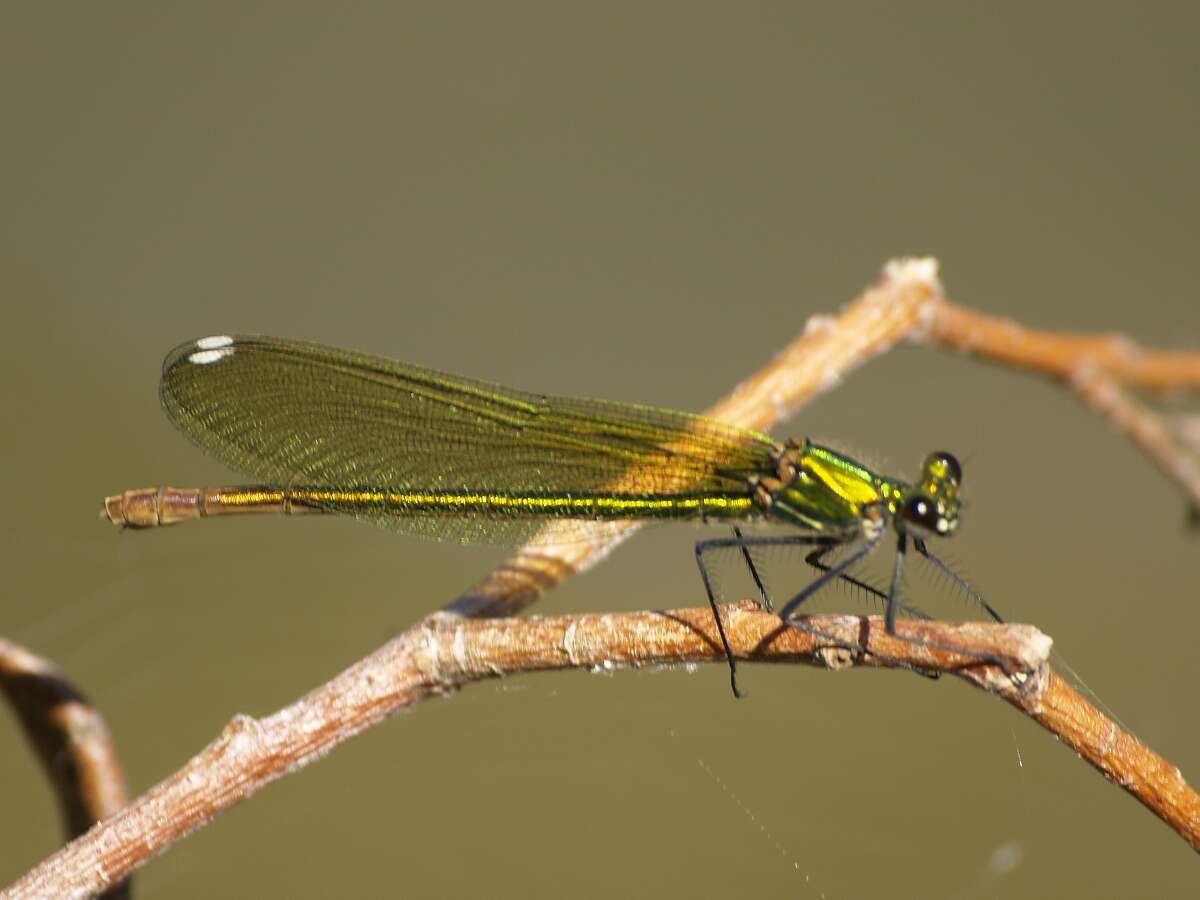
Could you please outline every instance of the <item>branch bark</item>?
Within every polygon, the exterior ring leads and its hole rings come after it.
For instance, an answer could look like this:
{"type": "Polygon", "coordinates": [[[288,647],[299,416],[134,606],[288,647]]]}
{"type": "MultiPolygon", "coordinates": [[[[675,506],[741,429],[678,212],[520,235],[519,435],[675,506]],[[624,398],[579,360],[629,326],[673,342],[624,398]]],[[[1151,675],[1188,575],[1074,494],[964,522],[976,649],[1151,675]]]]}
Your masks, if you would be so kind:
{"type": "MultiPolygon", "coordinates": [[[[670,611],[516,619],[467,619],[447,613],[436,613],[292,705],[264,719],[236,716],[215,741],[173,775],[37,867],[0,896],[14,898],[87,896],[152,858],[224,809],[326,753],[351,736],[427,697],[447,693],[471,682],[520,672],[725,661],[709,608],[670,611]]],[[[1051,642],[1031,627],[981,624],[903,623],[908,641],[885,635],[882,620],[843,616],[814,617],[806,621],[814,631],[782,627],[778,618],[750,604],[725,609],[729,639],[737,655],[745,660],[810,663],[831,668],[901,665],[965,675],[984,688],[1018,690],[1002,669],[1030,676],[1043,666],[1051,642]],[[873,651],[866,655],[848,650],[861,640],[873,651]]]]}
{"type": "MultiPolygon", "coordinates": [[[[709,608],[512,619],[470,619],[437,612],[298,702],[262,720],[238,715],[214,742],[168,779],[41,864],[0,897],[87,896],[158,854],[229,806],[326,753],[352,735],[425,698],[453,691],[469,683],[522,672],[725,661],[709,608]]],[[[1053,674],[1046,662],[1052,642],[1031,626],[905,621],[898,636],[887,635],[881,617],[809,616],[800,628],[789,628],[750,602],[724,608],[728,638],[739,660],[807,664],[833,669],[861,666],[914,669],[954,675],[1007,700],[1066,741],[1109,778],[1137,797],[1196,847],[1200,847],[1200,797],[1186,785],[1178,770],[1127,734],[1053,674]]]]}
{"type": "Polygon", "coordinates": [[[1160,392],[1200,389],[1200,352],[1147,350],[1121,334],[1093,335],[1046,332],[1027,328],[1012,320],[990,317],[944,300],[934,305],[930,329],[918,341],[1051,376],[1075,390],[1082,400],[1133,441],[1157,468],[1184,492],[1193,510],[1200,508],[1200,466],[1193,451],[1172,436],[1170,427],[1160,416],[1135,400],[1123,387],[1160,392]]]}
{"type": "Polygon", "coordinates": [[[1069,382],[1083,364],[1097,367],[1117,382],[1130,387],[1160,392],[1182,389],[1200,389],[1200,352],[1147,350],[1122,334],[1076,334],[1042,331],[1025,327],[1011,319],[990,317],[946,301],[940,304],[924,338],[928,343],[1002,363],[1014,368],[1038,372],[1069,382]]]}
{"type": "Polygon", "coordinates": [[[1170,427],[1162,418],[1139,403],[1122,388],[1115,378],[1094,365],[1084,364],[1079,367],[1071,381],[1081,399],[1137,445],[1165,476],[1177,484],[1189,499],[1192,509],[1200,508],[1200,465],[1195,452],[1175,438],[1170,427]]]}

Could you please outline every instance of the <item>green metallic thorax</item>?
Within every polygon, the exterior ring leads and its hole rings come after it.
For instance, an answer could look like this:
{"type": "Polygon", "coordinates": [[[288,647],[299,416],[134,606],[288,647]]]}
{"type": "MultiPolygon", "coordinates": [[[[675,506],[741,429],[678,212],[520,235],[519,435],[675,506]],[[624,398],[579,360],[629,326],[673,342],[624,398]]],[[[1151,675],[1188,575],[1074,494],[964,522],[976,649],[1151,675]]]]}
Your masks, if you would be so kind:
{"type": "Polygon", "coordinates": [[[861,527],[865,508],[881,504],[893,516],[910,488],[906,483],[878,475],[857,461],[825,446],[805,441],[787,444],[778,459],[779,479],[764,482],[767,492],[758,496],[767,516],[802,527],[839,534],[853,533],[861,527]]]}

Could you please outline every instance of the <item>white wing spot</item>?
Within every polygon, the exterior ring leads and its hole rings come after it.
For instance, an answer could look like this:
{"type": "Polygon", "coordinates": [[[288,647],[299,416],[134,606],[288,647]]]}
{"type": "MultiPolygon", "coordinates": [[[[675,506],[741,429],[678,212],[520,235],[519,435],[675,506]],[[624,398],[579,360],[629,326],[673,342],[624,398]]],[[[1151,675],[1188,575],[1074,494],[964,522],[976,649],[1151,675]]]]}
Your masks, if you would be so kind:
{"type": "Polygon", "coordinates": [[[216,349],[199,350],[190,354],[187,358],[189,362],[195,365],[204,365],[213,363],[231,355],[234,351],[232,347],[227,346],[216,349]]]}
{"type": "Polygon", "coordinates": [[[200,350],[210,350],[217,349],[231,345],[234,339],[228,335],[216,335],[202,338],[196,341],[196,347],[200,350]]]}

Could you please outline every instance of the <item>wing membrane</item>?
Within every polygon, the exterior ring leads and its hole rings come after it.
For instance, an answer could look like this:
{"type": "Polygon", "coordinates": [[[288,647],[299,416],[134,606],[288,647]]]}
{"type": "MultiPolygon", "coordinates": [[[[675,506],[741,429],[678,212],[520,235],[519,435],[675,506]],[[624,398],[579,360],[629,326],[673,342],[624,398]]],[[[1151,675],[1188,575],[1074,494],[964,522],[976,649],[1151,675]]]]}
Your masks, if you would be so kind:
{"type": "MultiPolygon", "coordinates": [[[[205,339],[180,346],[165,359],[159,394],[168,417],[189,439],[237,471],[275,485],[560,494],[598,492],[627,495],[711,494],[745,496],[745,476],[767,466],[775,444],[766,436],[700,416],[630,404],[534,394],[369,355],[283,339],[247,336],[205,339]]],[[[525,516],[519,521],[486,516],[402,515],[381,511],[362,514],[398,530],[454,540],[511,542],[530,535],[548,516],[525,516]]]]}

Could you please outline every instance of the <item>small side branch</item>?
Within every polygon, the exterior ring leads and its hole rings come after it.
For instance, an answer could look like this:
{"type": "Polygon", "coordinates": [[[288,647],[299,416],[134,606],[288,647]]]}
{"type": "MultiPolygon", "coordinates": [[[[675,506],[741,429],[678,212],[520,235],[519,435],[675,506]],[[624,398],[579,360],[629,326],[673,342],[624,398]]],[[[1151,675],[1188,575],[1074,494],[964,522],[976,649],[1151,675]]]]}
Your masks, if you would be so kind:
{"type": "MultiPolygon", "coordinates": [[[[1136,401],[1112,377],[1093,364],[1079,367],[1071,382],[1083,400],[1094,410],[1105,417],[1120,431],[1132,440],[1168,478],[1177,484],[1187,496],[1193,510],[1200,509],[1200,465],[1196,450],[1177,440],[1163,418],[1136,401]]],[[[1186,440],[1186,431],[1179,435],[1186,440]]]]}
{"type": "MultiPolygon", "coordinates": [[[[83,834],[95,823],[124,807],[128,800],[127,789],[111,737],[100,715],[52,663],[13,643],[0,638],[0,690],[9,702],[55,791],[68,840],[83,834]]],[[[94,892],[108,898],[128,897],[128,881],[113,884],[110,880],[97,886],[94,892]]]]}
{"type": "Polygon", "coordinates": [[[1123,387],[1158,392],[1200,389],[1200,352],[1147,350],[1120,334],[1091,335],[1037,331],[1010,320],[991,317],[944,300],[930,306],[929,328],[913,337],[927,343],[1051,376],[1076,390],[1085,402],[1126,434],[1187,497],[1193,511],[1200,509],[1200,462],[1175,438],[1161,417],[1132,398],[1123,387]]]}
{"type": "Polygon", "coordinates": [[[1082,365],[1096,366],[1115,381],[1130,387],[1159,392],[1181,389],[1200,389],[1200,353],[1151,350],[1141,347],[1129,338],[1119,334],[1078,334],[1042,331],[1026,327],[1011,319],[991,317],[944,300],[935,309],[928,330],[919,337],[926,342],[1009,365],[1014,368],[1038,372],[1069,382],[1082,365]]]}

